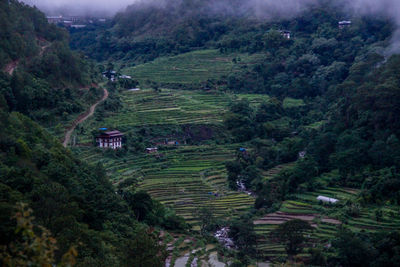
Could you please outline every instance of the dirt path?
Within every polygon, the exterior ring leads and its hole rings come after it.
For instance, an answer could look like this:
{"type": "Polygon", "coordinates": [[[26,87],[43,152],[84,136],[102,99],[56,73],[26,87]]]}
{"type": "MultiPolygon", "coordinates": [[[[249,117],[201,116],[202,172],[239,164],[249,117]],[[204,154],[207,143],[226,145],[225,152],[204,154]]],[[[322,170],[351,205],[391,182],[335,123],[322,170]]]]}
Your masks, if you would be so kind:
{"type": "Polygon", "coordinates": [[[77,125],[78,125],[83,122],[91,116],[93,115],[96,108],[98,104],[99,104],[108,98],[109,92],[104,87],[104,94],[102,98],[94,104],[84,113],[83,113],[80,115],[78,117],[67,130],[64,137],[63,146],[66,148],[70,140],[71,136],[77,125]]]}
{"type": "Polygon", "coordinates": [[[19,62],[18,60],[14,61],[13,61],[9,63],[4,67],[4,71],[8,73],[10,75],[12,75],[19,62]]]}
{"type": "MultiPolygon", "coordinates": [[[[10,75],[12,75],[14,71],[17,67],[19,63],[19,60],[16,60],[9,63],[4,67],[4,71],[8,73],[10,75]]],[[[40,47],[39,57],[42,57],[44,53],[45,50],[49,47],[50,47],[51,43],[46,44],[41,46],[40,47]]]]}

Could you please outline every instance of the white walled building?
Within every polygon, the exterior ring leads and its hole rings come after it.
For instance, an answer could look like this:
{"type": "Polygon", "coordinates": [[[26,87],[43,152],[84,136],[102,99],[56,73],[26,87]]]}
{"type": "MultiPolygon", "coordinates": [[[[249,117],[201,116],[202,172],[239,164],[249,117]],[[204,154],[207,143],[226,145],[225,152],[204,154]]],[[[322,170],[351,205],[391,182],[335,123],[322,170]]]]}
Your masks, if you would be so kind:
{"type": "Polygon", "coordinates": [[[339,201],[338,199],[322,196],[321,195],[316,198],[318,199],[316,200],[321,201],[325,203],[330,203],[334,204],[338,202],[339,201]]]}
{"type": "Polygon", "coordinates": [[[96,137],[96,143],[98,147],[105,148],[110,148],[114,149],[121,148],[122,146],[122,140],[123,134],[120,132],[116,130],[114,131],[108,131],[103,133],[96,137]]]}

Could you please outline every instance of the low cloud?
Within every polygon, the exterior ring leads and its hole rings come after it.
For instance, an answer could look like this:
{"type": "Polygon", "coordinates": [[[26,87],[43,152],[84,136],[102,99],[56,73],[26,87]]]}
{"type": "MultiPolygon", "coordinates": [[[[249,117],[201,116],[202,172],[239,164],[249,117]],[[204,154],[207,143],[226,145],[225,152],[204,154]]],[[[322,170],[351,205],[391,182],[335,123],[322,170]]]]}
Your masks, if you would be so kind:
{"type": "Polygon", "coordinates": [[[135,0],[73,0],[23,0],[26,4],[33,5],[44,11],[45,13],[53,15],[63,14],[66,15],[93,15],[112,16],[117,12],[125,9],[128,5],[133,4],[135,0]]]}
{"type": "MultiPolygon", "coordinates": [[[[320,4],[324,2],[336,5],[352,17],[356,16],[383,17],[392,20],[397,28],[393,35],[391,46],[388,49],[388,54],[400,52],[400,0],[334,0],[330,1],[322,0],[219,0],[209,1],[205,0],[207,3],[207,10],[212,12],[233,15],[237,14],[241,15],[245,13],[254,15],[255,17],[267,19],[291,18],[308,11],[311,6],[320,4]]],[[[36,6],[49,14],[55,15],[59,14],[70,15],[94,15],[111,16],[120,11],[124,10],[128,5],[135,4],[136,8],[142,4],[146,4],[155,5],[159,7],[170,8],[180,4],[183,0],[98,0],[23,0],[25,3],[36,6]]],[[[194,1],[197,6],[199,2],[194,1]]]]}
{"type": "Polygon", "coordinates": [[[389,56],[393,54],[400,54],[400,0],[353,0],[345,4],[346,10],[347,11],[352,13],[350,14],[368,16],[374,18],[378,17],[392,20],[396,27],[396,29],[392,36],[391,44],[386,50],[386,56],[389,56]]]}

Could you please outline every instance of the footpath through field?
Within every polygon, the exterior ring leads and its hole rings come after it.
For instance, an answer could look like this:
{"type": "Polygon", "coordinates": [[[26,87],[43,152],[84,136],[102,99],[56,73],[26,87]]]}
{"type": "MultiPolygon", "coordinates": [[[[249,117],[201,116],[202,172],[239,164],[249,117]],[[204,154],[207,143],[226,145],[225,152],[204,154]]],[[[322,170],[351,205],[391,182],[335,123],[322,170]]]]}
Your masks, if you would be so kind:
{"type": "Polygon", "coordinates": [[[78,117],[67,130],[64,137],[63,146],[66,148],[70,140],[72,132],[75,130],[76,126],[83,122],[91,116],[93,115],[96,108],[99,104],[107,99],[109,95],[109,93],[107,89],[103,88],[104,92],[104,94],[102,98],[94,104],[84,113],[83,113],[80,115],[78,117]]]}

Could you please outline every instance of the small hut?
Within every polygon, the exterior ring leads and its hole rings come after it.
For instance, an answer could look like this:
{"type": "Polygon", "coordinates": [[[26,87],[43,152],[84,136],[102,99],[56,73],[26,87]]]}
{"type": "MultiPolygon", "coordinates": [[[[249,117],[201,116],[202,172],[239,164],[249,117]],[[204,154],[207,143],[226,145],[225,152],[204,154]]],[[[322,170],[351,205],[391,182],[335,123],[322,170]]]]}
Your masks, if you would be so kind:
{"type": "Polygon", "coordinates": [[[325,203],[329,203],[334,204],[338,202],[339,200],[337,199],[324,196],[321,196],[321,195],[317,197],[317,200],[325,203]]]}
{"type": "Polygon", "coordinates": [[[352,21],[339,21],[338,23],[339,29],[343,29],[351,26],[352,25],[352,21]]]}
{"type": "Polygon", "coordinates": [[[156,147],[148,147],[150,148],[146,148],[146,153],[148,153],[149,154],[158,152],[158,148],[156,147]]]}
{"type": "Polygon", "coordinates": [[[286,39],[290,40],[291,38],[291,32],[287,30],[281,30],[280,32],[282,36],[286,39]]]}

